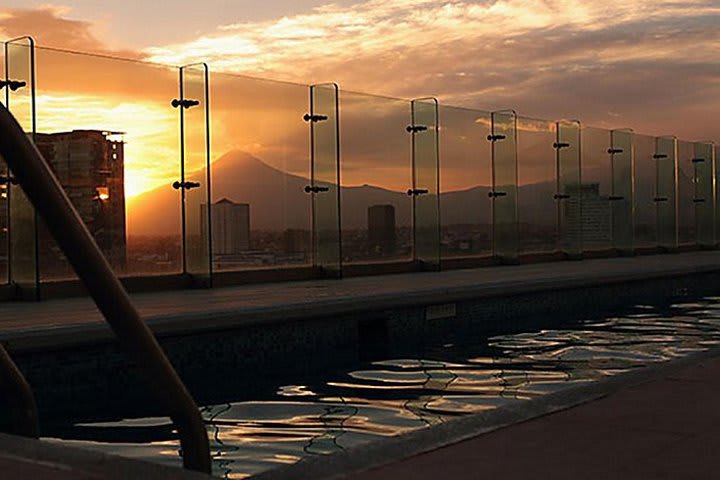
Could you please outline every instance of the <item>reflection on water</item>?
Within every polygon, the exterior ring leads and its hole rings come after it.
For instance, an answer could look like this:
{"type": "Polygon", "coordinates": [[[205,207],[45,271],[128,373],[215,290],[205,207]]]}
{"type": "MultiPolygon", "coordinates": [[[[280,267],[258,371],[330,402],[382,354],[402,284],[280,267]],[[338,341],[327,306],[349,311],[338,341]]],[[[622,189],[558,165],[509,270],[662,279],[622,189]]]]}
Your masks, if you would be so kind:
{"type": "MultiPolygon", "coordinates": [[[[449,343],[441,338],[416,358],[390,358],[357,365],[352,371],[338,372],[328,366],[328,373],[311,384],[278,385],[274,396],[255,400],[204,406],[202,413],[207,422],[216,475],[232,478],[241,478],[282,464],[293,463],[308,455],[328,454],[376,439],[438,424],[457,416],[530,399],[584,382],[589,382],[652,363],[667,360],[705,349],[720,342],[720,298],[712,297],[699,302],[678,304],[661,309],[648,306],[636,306],[627,315],[582,321],[562,328],[504,335],[488,338],[461,333],[449,343]]],[[[107,423],[77,424],[64,434],[65,442],[127,456],[180,465],[179,446],[168,418],[146,418],[107,423]]]]}

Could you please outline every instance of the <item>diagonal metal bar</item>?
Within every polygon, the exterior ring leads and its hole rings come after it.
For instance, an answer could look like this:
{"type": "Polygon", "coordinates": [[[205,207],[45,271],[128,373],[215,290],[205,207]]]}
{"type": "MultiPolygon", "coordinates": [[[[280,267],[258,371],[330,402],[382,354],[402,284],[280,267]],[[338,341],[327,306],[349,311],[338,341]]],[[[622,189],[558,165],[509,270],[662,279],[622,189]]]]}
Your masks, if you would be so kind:
{"type": "Polygon", "coordinates": [[[136,363],[158,399],[163,402],[178,430],[185,468],[210,473],[211,465],[208,439],[204,423],[197,406],[167,358],[150,330],[140,317],[124,288],[116,276],[41,154],[27,137],[14,117],[4,106],[0,106],[0,153],[27,196],[45,222],[52,235],[81,280],[132,361],[136,363]]]}
{"type": "Polygon", "coordinates": [[[0,403],[8,408],[7,414],[8,426],[6,433],[34,438],[37,438],[39,434],[37,410],[32,390],[24,377],[2,345],[0,343],[0,403]]]}

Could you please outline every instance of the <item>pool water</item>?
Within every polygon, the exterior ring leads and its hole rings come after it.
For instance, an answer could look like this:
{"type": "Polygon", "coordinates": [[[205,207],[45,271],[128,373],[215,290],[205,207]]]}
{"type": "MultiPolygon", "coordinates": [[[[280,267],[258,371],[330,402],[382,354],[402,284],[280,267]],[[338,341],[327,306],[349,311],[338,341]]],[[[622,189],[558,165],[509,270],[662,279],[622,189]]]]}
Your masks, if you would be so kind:
{"type": "MultiPolygon", "coordinates": [[[[284,464],[293,463],[305,456],[330,454],[362,443],[445,422],[455,417],[528,400],[559,390],[703,350],[720,343],[720,297],[709,297],[702,300],[660,307],[636,306],[617,316],[573,321],[555,329],[523,332],[489,337],[459,332],[429,341],[418,354],[368,361],[340,371],[330,365],[325,375],[293,379],[275,386],[273,395],[252,400],[203,406],[214,462],[214,475],[226,478],[242,478],[284,464]]],[[[143,418],[101,423],[79,423],[50,435],[47,439],[135,458],[180,465],[179,444],[169,418],[143,418]]]]}

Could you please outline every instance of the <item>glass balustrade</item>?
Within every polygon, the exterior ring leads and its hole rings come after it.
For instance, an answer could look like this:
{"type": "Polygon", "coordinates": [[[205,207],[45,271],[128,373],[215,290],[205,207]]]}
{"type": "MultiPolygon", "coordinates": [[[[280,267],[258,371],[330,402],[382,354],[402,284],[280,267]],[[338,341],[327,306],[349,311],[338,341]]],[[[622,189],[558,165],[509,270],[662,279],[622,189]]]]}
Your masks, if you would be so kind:
{"type": "Polygon", "coordinates": [[[491,132],[487,138],[492,146],[492,167],[493,187],[489,195],[492,200],[493,224],[493,254],[502,261],[514,262],[518,256],[518,176],[517,143],[517,114],[513,111],[492,112],[491,119],[491,132]]]}
{"type": "Polygon", "coordinates": [[[669,250],[677,249],[678,243],[678,186],[677,139],[673,137],[658,137],[655,142],[655,149],[653,157],[655,162],[656,176],[654,199],[656,206],[656,214],[657,242],[659,246],[669,250]]]}
{"type": "Polygon", "coordinates": [[[602,251],[610,249],[612,245],[610,201],[612,182],[612,177],[608,152],[611,147],[610,130],[591,127],[583,127],[582,132],[582,183],[578,189],[582,205],[582,213],[581,222],[583,247],[584,251],[602,251]]]}
{"type": "Polygon", "coordinates": [[[519,217],[519,248],[522,253],[539,253],[556,251],[558,247],[557,203],[556,196],[556,152],[554,146],[557,136],[555,122],[529,118],[520,116],[518,120],[517,132],[518,184],[517,198],[519,217]]]}
{"type": "Polygon", "coordinates": [[[554,144],[556,163],[556,185],[554,197],[557,205],[557,221],[558,249],[569,257],[578,258],[583,252],[582,234],[582,203],[581,186],[582,182],[581,159],[581,123],[576,121],[564,121],[555,123],[556,138],[554,144]]]}
{"type": "MultiPolygon", "coordinates": [[[[414,258],[427,268],[439,268],[440,259],[494,255],[503,261],[516,261],[519,255],[558,252],[577,258],[584,252],[631,252],[641,247],[716,246],[720,219],[715,145],[651,136],[517,116],[512,110],[491,113],[437,104],[436,99],[403,100],[344,91],[331,84],[310,86],[209,71],[203,63],[176,67],[35,47],[28,37],[7,42],[3,56],[7,86],[3,100],[37,144],[116,273],[126,276],[187,273],[200,284],[209,284],[214,272],[317,266],[333,276],[340,276],[343,264],[405,263],[414,258]]],[[[11,281],[31,292],[42,282],[72,279],[74,274],[4,164],[0,163],[0,285],[11,281]]]]}
{"type": "Polygon", "coordinates": [[[413,178],[412,186],[407,193],[412,198],[413,212],[413,225],[414,237],[413,241],[414,259],[421,269],[430,270],[440,269],[439,167],[438,120],[438,101],[434,98],[414,99],[411,103],[411,113],[410,124],[405,128],[412,137],[412,156],[413,178]]]}
{"type": "Polygon", "coordinates": [[[656,148],[656,137],[635,134],[634,140],[634,244],[637,248],[658,246],[657,230],[658,232],[655,197],[657,161],[654,157],[656,148]]]}
{"type": "Polygon", "coordinates": [[[678,206],[678,240],[680,245],[690,245],[696,243],[695,203],[694,204],[695,192],[695,187],[694,182],[695,170],[693,160],[695,156],[694,147],[693,143],[686,141],[677,141],[677,152],[678,174],[677,178],[678,206]]]}
{"type": "Polygon", "coordinates": [[[441,254],[443,258],[453,258],[490,256],[492,252],[492,219],[491,200],[488,194],[492,190],[491,149],[486,137],[490,134],[490,113],[481,111],[447,106],[441,104],[439,108],[440,126],[439,136],[440,154],[440,188],[441,254]]]}
{"type": "Polygon", "coordinates": [[[305,267],[312,264],[311,196],[305,190],[311,183],[309,129],[304,117],[309,111],[308,86],[221,73],[210,72],[211,122],[211,139],[213,270],[220,272],[305,267]]]}
{"type": "Polygon", "coordinates": [[[714,143],[695,143],[694,148],[694,155],[692,159],[694,174],[694,193],[693,202],[695,206],[695,227],[697,244],[707,248],[715,245],[715,166],[714,143]]]}
{"type": "MultiPolygon", "coordinates": [[[[20,186],[12,182],[12,171],[5,186],[9,209],[8,229],[9,233],[9,264],[10,280],[20,289],[22,297],[35,298],[39,295],[38,248],[38,219],[34,209],[20,186]]],[[[36,48],[33,40],[27,36],[5,42],[5,69],[6,73],[5,104],[32,141],[37,141],[37,89],[36,48]]]]}
{"type": "Polygon", "coordinates": [[[342,246],[344,263],[353,264],[385,263],[411,260],[413,244],[411,199],[406,193],[412,184],[412,139],[406,130],[411,116],[409,101],[345,91],[341,91],[340,125],[341,167],[342,246]]]}
{"type": "MultiPolygon", "coordinates": [[[[37,48],[38,95],[36,143],[48,162],[112,267],[119,275],[132,276],[179,273],[182,267],[180,194],[172,184],[181,180],[180,155],[179,116],[171,101],[178,98],[179,69],[129,60],[121,60],[42,48],[37,48]]],[[[41,226],[39,234],[40,275],[44,282],[75,277],[72,270],[46,229],[41,226]]]]}

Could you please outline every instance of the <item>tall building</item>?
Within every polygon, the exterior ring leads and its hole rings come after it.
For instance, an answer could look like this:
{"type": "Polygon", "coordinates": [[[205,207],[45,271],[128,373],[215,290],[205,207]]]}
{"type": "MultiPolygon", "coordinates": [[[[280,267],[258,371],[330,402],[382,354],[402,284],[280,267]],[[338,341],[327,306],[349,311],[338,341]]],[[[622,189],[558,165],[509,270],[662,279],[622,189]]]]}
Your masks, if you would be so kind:
{"type": "Polygon", "coordinates": [[[567,223],[569,240],[574,243],[578,239],[582,239],[583,246],[590,249],[594,247],[605,248],[609,246],[611,240],[610,223],[610,204],[607,196],[601,195],[599,183],[583,183],[583,184],[568,186],[565,192],[571,197],[563,203],[563,212],[567,223]]]}
{"type": "MultiPolygon", "coordinates": [[[[118,271],[122,271],[126,264],[126,229],[124,179],[124,142],[115,133],[92,130],[73,130],[75,131],[49,134],[37,134],[35,138],[37,146],[50,165],[63,188],[111,265],[118,271]]],[[[41,224],[39,235],[40,241],[39,245],[41,266],[47,275],[53,275],[53,270],[63,271],[68,268],[63,256],[45,228],[41,224]]]]}
{"type": "MultiPolygon", "coordinates": [[[[237,255],[250,249],[250,208],[249,204],[243,203],[235,203],[225,197],[212,205],[211,209],[212,221],[212,239],[213,255],[237,255]]],[[[204,214],[205,208],[202,209],[204,214]]]]}
{"type": "Polygon", "coordinates": [[[389,255],[394,254],[396,249],[396,239],[395,208],[393,205],[385,204],[387,205],[375,205],[368,207],[368,246],[370,254],[389,255]]]}

